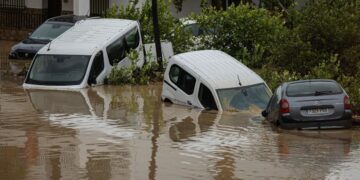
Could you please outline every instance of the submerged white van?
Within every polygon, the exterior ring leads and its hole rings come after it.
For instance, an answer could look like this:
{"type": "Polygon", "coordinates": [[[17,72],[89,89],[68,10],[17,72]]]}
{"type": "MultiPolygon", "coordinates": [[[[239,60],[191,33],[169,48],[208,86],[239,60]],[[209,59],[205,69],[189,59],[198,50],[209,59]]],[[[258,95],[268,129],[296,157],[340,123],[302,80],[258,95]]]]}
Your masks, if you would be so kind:
{"type": "Polygon", "coordinates": [[[139,60],[136,64],[140,67],[145,63],[144,54],[139,24],[137,21],[118,19],[87,19],[81,21],[40,50],[34,58],[31,65],[23,86],[26,88],[49,89],[78,89],[93,85],[99,85],[104,83],[106,76],[110,74],[112,67],[118,66],[123,67],[129,66],[131,63],[130,59],[125,55],[132,49],[139,51],[139,60]]]}
{"type": "Polygon", "coordinates": [[[167,66],[164,76],[164,80],[162,94],[162,100],[178,104],[187,105],[206,109],[210,109],[224,111],[252,110],[259,112],[265,108],[271,96],[271,92],[267,85],[261,77],[240,62],[229,55],[223,52],[215,50],[204,50],[202,51],[195,51],[176,55],[171,58],[167,66]]]}

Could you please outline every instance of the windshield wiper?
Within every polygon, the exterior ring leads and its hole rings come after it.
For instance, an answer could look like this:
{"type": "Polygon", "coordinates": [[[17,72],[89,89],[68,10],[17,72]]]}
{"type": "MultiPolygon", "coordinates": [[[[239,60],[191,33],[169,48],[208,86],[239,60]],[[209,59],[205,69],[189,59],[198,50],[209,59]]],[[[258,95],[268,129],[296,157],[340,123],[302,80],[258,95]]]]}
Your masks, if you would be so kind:
{"type": "Polygon", "coordinates": [[[317,96],[322,95],[326,95],[334,93],[331,91],[316,91],[314,95],[317,96]]]}

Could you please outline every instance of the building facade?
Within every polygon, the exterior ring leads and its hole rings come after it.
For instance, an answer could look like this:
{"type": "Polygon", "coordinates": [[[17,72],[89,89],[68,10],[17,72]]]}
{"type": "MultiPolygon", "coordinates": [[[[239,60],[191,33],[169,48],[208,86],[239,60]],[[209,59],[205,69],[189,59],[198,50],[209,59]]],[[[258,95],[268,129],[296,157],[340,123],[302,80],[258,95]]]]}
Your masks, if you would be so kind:
{"type": "MultiPolygon", "coordinates": [[[[85,15],[94,16],[100,16],[110,7],[114,5],[121,6],[127,5],[133,0],[0,0],[0,39],[15,40],[22,40],[28,33],[32,31],[48,18],[65,14],[85,15]]],[[[201,0],[183,0],[181,11],[178,11],[174,4],[171,4],[170,11],[176,18],[183,18],[193,13],[197,13],[201,12],[201,0]]],[[[225,9],[232,4],[239,4],[242,0],[224,0],[220,1],[214,0],[207,0],[208,4],[215,5],[224,9],[225,9]]],[[[259,5],[262,0],[251,0],[255,5],[259,5]]],[[[139,9],[144,4],[146,0],[139,0],[139,9]]],[[[299,5],[308,0],[298,0],[299,5]]]]}

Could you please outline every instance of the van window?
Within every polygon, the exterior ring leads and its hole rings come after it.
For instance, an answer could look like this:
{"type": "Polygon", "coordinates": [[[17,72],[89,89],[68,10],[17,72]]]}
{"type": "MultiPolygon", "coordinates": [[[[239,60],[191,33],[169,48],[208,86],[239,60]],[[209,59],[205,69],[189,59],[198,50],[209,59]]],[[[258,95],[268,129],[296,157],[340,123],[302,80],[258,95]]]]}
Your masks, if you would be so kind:
{"type": "Polygon", "coordinates": [[[191,75],[187,72],[178,66],[177,65],[173,65],[170,69],[169,76],[171,81],[187,94],[189,95],[193,93],[196,81],[196,79],[191,75]]]}
{"type": "Polygon", "coordinates": [[[140,36],[137,28],[134,28],[131,32],[127,34],[125,38],[127,46],[129,46],[127,47],[133,49],[137,48],[140,42],[140,36]]]}
{"type": "Polygon", "coordinates": [[[119,63],[120,61],[126,57],[126,47],[125,42],[123,37],[120,38],[116,40],[106,48],[107,53],[109,58],[109,63],[112,65],[119,63]]]}
{"type": "Polygon", "coordinates": [[[202,105],[205,109],[218,110],[215,102],[214,97],[211,92],[206,86],[201,83],[200,86],[199,90],[198,97],[202,105]]]}
{"type": "Polygon", "coordinates": [[[91,68],[89,77],[88,82],[89,85],[94,84],[96,83],[96,79],[100,74],[103,71],[104,67],[104,60],[102,51],[101,51],[97,53],[95,57],[91,68]]]}

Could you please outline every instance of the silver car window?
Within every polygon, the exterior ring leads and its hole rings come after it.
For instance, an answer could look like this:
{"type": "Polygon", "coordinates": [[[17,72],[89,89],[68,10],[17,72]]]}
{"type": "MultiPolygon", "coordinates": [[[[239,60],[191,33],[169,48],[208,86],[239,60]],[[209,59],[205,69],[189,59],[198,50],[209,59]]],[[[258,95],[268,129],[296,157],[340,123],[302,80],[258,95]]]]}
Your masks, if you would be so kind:
{"type": "Polygon", "coordinates": [[[306,81],[304,82],[300,82],[292,83],[288,85],[286,91],[286,95],[290,97],[313,96],[322,95],[338,94],[342,93],[342,89],[341,88],[336,82],[330,81],[306,81]]]}

